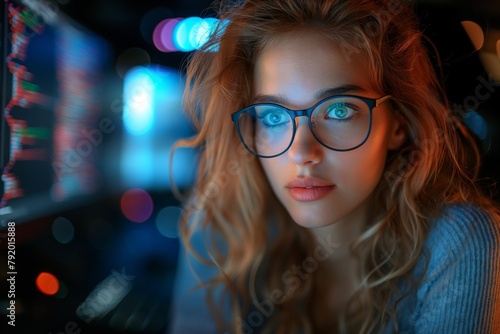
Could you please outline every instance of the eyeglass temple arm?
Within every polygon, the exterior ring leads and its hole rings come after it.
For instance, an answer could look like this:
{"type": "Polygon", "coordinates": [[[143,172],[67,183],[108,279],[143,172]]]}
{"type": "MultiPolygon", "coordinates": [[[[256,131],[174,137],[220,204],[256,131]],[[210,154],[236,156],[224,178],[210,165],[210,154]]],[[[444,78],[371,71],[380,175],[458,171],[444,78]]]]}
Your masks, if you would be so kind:
{"type": "Polygon", "coordinates": [[[387,95],[383,97],[376,100],[375,103],[375,107],[379,106],[381,104],[392,97],[391,95],[387,95]]]}

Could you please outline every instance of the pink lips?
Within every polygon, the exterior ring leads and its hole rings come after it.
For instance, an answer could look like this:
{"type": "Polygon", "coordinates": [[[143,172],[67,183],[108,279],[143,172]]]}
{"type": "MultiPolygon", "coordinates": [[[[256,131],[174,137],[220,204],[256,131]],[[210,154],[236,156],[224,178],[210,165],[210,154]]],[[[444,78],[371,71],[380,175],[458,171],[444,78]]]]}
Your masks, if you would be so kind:
{"type": "Polygon", "coordinates": [[[330,193],[335,186],[331,183],[318,178],[312,177],[308,177],[304,178],[296,178],[291,181],[287,183],[286,188],[292,198],[298,201],[305,202],[315,201],[320,199],[324,197],[330,193]]]}

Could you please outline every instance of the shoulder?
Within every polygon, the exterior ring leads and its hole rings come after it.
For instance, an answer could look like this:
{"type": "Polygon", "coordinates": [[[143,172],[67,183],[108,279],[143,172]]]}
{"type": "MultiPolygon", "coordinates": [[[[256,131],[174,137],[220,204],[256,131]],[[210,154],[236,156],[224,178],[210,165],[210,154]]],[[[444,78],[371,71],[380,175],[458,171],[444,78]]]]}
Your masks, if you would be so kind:
{"type": "Polygon", "coordinates": [[[500,223],[496,217],[476,206],[460,204],[456,204],[445,207],[440,215],[431,220],[428,234],[425,240],[416,273],[425,269],[427,279],[437,276],[446,275],[451,278],[460,274],[456,269],[465,270],[470,276],[482,276],[497,272],[500,265],[500,223]]]}
{"type": "Polygon", "coordinates": [[[469,233],[478,229],[480,233],[488,231],[491,232],[499,230],[498,226],[499,222],[487,212],[483,209],[475,205],[459,204],[451,204],[444,207],[440,215],[432,220],[431,225],[431,232],[436,231],[444,232],[443,228],[451,228],[450,233],[460,234],[469,233]]]}
{"type": "Polygon", "coordinates": [[[429,231],[424,244],[424,249],[434,256],[460,257],[464,251],[471,252],[478,256],[490,254],[499,251],[500,243],[500,223],[497,218],[477,206],[461,204],[453,204],[444,208],[439,216],[431,220],[429,231]]]}
{"type": "Polygon", "coordinates": [[[500,329],[500,232],[498,219],[477,207],[466,205],[452,205],[445,208],[440,215],[430,222],[430,229],[424,244],[422,253],[413,273],[418,284],[400,315],[399,320],[400,327],[409,333],[431,332],[470,333],[474,332],[495,333],[500,329]]]}

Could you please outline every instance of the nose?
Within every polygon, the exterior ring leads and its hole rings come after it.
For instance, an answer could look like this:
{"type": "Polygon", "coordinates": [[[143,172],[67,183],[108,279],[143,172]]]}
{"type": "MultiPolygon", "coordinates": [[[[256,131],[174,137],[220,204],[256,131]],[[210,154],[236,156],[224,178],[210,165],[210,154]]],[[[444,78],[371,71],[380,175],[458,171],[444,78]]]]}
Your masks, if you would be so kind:
{"type": "Polygon", "coordinates": [[[293,142],[288,151],[288,155],[291,162],[297,165],[314,165],[319,163],[323,158],[323,153],[324,151],[322,146],[316,139],[310,129],[309,126],[307,116],[296,117],[296,133],[293,142]]]}

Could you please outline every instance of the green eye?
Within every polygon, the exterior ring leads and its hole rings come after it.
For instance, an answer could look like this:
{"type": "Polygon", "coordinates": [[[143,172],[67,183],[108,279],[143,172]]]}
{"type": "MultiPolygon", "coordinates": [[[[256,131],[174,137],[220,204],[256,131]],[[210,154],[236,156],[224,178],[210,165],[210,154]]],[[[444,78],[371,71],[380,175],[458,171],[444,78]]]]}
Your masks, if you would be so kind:
{"type": "Polygon", "coordinates": [[[287,113],[280,109],[274,108],[275,109],[264,110],[258,117],[260,125],[269,128],[276,128],[282,126],[284,126],[291,121],[291,120],[287,113]]]}
{"type": "Polygon", "coordinates": [[[349,111],[345,104],[343,103],[336,103],[327,107],[326,112],[326,114],[328,118],[334,118],[341,119],[345,118],[349,115],[349,111]]]}
{"type": "Polygon", "coordinates": [[[282,114],[283,113],[279,113],[273,112],[274,113],[269,113],[267,119],[270,124],[277,124],[281,123],[284,117],[282,114]]]}

